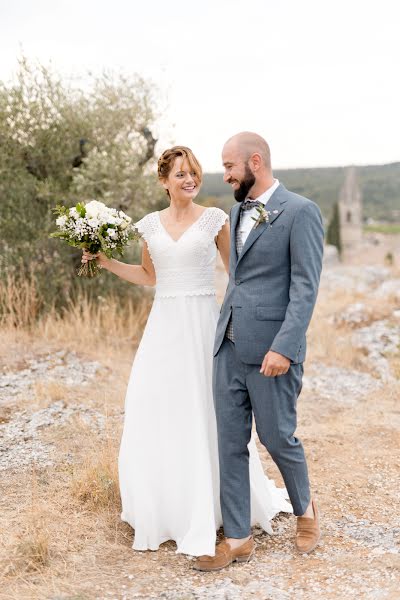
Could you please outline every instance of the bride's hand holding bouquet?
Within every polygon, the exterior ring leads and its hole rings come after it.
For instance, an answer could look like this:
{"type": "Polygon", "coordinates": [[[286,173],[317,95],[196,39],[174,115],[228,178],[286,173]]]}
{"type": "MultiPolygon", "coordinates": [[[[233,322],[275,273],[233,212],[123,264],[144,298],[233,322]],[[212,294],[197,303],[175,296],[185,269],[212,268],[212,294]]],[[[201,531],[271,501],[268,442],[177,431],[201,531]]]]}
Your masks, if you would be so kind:
{"type": "Polygon", "coordinates": [[[96,277],[100,268],[106,265],[116,252],[123,257],[123,250],[130,240],[139,241],[140,235],[132,223],[131,218],[122,211],[108,207],[100,201],[92,200],[86,204],[78,203],[75,207],[69,208],[59,205],[53,211],[58,215],[56,222],[58,230],[49,236],[64,240],[71,246],[83,249],[82,265],[78,271],[78,276],[96,277]]]}

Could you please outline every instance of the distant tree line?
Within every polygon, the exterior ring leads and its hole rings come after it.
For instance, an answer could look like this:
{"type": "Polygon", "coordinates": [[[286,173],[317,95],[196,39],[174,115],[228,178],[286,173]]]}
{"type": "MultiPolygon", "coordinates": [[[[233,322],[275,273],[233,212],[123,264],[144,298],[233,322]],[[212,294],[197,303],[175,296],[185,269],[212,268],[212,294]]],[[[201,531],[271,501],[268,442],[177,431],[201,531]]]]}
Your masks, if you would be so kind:
{"type": "MultiPolygon", "coordinates": [[[[363,196],[363,214],[364,220],[372,219],[392,223],[400,223],[400,162],[378,166],[365,166],[356,168],[363,196]]],[[[345,168],[336,167],[332,168],[322,168],[279,170],[273,171],[277,178],[289,189],[315,201],[320,207],[326,222],[330,221],[333,215],[334,207],[344,180],[345,168]]],[[[207,174],[206,172],[201,192],[203,199],[210,203],[214,197],[220,206],[227,208],[233,205],[234,201],[230,188],[223,182],[222,173],[207,174]]]]}

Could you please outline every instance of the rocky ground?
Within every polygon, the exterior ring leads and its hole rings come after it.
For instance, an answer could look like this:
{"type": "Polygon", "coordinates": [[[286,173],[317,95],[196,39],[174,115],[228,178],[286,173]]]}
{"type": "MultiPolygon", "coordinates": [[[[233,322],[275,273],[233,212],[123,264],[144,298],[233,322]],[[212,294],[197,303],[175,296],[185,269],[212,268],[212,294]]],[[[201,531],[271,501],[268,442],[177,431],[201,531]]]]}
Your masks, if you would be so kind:
{"type": "MultiPolygon", "coordinates": [[[[175,600],[214,599],[346,599],[351,598],[398,599],[400,518],[398,508],[400,462],[398,451],[400,380],[400,279],[396,271],[374,266],[368,267],[331,266],[324,269],[319,300],[309,336],[309,356],[306,365],[303,390],[298,404],[299,418],[298,434],[306,448],[313,487],[322,512],[323,541],[311,556],[299,556],[294,549],[295,518],[281,514],[274,519],[274,536],[255,528],[257,550],[254,560],[211,575],[194,572],[191,558],[175,554],[174,543],[165,543],[158,552],[132,552],[132,530],[120,522],[118,501],[113,494],[117,485],[114,466],[123,415],[123,396],[131,360],[128,340],[113,357],[105,359],[98,349],[81,351],[76,346],[49,351],[45,344],[7,346],[7,356],[13,352],[18,360],[7,360],[0,374],[0,468],[2,507],[0,519],[0,599],[28,600],[155,599],[175,600]]],[[[281,483],[278,471],[261,447],[263,464],[270,477],[281,483]]]]}

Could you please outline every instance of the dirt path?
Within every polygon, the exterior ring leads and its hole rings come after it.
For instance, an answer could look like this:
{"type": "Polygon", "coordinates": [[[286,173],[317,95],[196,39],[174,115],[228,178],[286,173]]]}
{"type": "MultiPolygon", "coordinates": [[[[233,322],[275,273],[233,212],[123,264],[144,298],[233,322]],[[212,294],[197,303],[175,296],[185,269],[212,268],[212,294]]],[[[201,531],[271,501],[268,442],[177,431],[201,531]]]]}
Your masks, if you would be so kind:
{"type": "MultiPolygon", "coordinates": [[[[128,342],[120,348],[120,356],[106,359],[95,348],[89,356],[72,348],[58,348],[59,354],[48,353],[48,347],[13,347],[20,363],[15,371],[9,363],[0,376],[0,473],[2,490],[0,598],[24,600],[154,599],[187,600],[202,599],[303,599],[398,598],[400,520],[398,506],[400,484],[399,435],[400,365],[399,353],[400,293],[398,274],[375,267],[327,268],[310,334],[310,350],[305,372],[304,388],[299,401],[299,436],[305,445],[314,492],[321,507],[324,538],[317,550],[310,556],[298,556],[293,545],[295,518],[282,515],[274,519],[274,537],[255,529],[257,552],[253,561],[215,574],[199,574],[192,570],[190,558],[174,554],[174,543],[165,543],[158,552],[135,553],[131,550],[132,530],[120,522],[115,465],[122,420],[123,397],[131,356],[128,342]]],[[[260,448],[263,464],[270,477],[281,483],[279,473],[264,450],[260,448]]]]}

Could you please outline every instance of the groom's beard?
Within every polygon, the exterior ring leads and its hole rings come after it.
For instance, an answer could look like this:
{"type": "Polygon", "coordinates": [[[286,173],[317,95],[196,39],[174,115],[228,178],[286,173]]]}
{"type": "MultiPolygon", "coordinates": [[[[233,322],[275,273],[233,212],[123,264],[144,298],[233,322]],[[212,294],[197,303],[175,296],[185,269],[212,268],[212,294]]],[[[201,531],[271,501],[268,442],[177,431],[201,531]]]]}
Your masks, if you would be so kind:
{"type": "Polygon", "coordinates": [[[253,186],[256,180],[254,175],[250,169],[248,165],[245,165],[245,172],[243,181],[240,183],[240,187],[234,191],[234,197],[237,202],[241,202],[246,199],[250,190],[253,186]]]}

